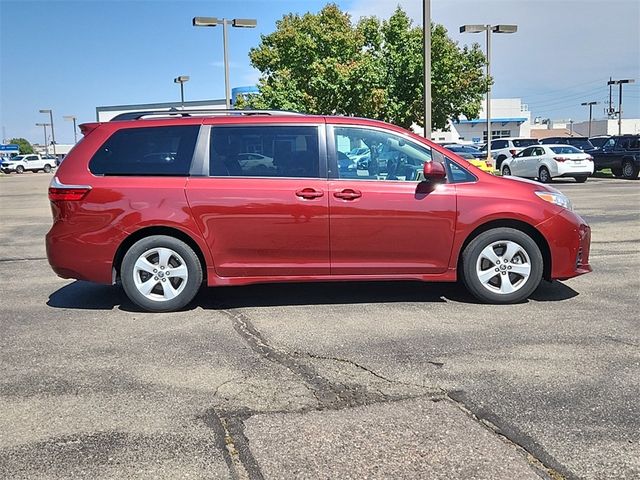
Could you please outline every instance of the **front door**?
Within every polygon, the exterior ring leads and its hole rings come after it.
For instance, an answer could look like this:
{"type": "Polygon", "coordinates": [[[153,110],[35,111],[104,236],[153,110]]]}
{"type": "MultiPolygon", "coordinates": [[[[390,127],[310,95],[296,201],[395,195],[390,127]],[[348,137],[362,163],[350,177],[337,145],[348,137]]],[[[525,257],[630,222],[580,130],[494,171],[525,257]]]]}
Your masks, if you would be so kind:
{"type": "Polygon", "coordinates": [[[356,147],[368,147],[369,157],[359,161],[356,170],[334,169],[336,178],[330,180],[328,185],[331,240],[331,275],[424,274],[445,272],[448,266],[456,223],[456,205],[455,184],[432,186],[418,180],[424,161],[431,161],[431,149],[398,134],[384,130],[334,125],[328,129],[332,160],[334,165],[356,147]]]}
{"type": "Polygon", "coordinates": [[[190,176],[187,187],[187,196],[195,219],[212,253],[216,274],[223,277],[291,276],[329,274],[329,227],[324,135],[318,125],[220,126],[213,125],[210,136],[208,176],[190,176]]]}

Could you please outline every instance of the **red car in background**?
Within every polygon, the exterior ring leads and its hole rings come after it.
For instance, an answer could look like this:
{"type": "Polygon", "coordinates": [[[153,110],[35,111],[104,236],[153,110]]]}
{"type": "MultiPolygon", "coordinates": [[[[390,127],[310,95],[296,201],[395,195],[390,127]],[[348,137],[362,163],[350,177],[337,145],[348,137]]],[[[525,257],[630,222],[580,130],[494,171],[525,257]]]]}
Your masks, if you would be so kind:
{"type": "Polygon", "coordinates": [[[591,271],[589,264],[590,229],[560,191],[532,181],[488,175],[440,146],[393,125],[367,119],[313,116],[263,111],[202,112],[176,113],[163,111],[122,114],[111,122],[82,124],[83,140],[68,154],[48,188],[54,222],[46,238],[48,261],[58,276],[108,284],[120,281],[131,301],[148,311],[172,311],[185,307],[202,286],[237,285],[265,282],[384,280],[463,281],[470,292],[484,303],[513,303],[525,300],[543,279],[566,279],[591,271]],[[369,149],[369,157],[348,168],[339,168],[355,148],[369,149]]]}

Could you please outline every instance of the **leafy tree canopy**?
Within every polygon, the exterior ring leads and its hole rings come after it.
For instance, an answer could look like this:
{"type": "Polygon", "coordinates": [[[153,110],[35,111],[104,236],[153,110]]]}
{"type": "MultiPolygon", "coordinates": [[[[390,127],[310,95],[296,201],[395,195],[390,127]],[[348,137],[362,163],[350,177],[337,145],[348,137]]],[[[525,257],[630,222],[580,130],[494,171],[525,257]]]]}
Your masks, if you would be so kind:
{"type": "Polygon", "coordinates": [[[9,140],[9,144],[16,144],[20,147],[19,148],[21,154],[30,154],[34,153],[34,150],[32,146],[29,141],[23,138],[14,138],[9,140]]]}
{"type": "MultiPolygon", "coordinates": [[[[240,98],[235,107],[294,110],[315,114],[352,115],[380,119],[408,128],[413,123],[424,124],[423,103],[423,28],[413,26],[412,21],[400,6],[388,20],[381,20],[375,17],[364,17],[354,24],[349,14],[341,11],[336,4],[328,4],[317,14],[288,14],[276,23],[276,31],[262,36],[260,45],[250,50],[250,59],[253,66],[261,72],[258,94],[240,98]]],[[[442,25],[432,24],[432,116],[433,128],[445,128],[448,119],[464,115],[470,119],[478,116],[481,98],[488,88],[489,81],[483,73],[485,58],[477,44],[461,48],[447,36],[447,31],[442,25]]]]}

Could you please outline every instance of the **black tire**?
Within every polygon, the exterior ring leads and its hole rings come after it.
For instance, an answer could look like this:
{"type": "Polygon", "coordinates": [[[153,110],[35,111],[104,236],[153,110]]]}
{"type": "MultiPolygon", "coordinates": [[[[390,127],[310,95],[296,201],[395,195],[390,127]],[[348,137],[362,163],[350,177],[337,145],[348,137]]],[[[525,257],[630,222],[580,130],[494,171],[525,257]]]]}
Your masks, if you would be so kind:
{"type": "Polygon", "coordinates": [[[20,174],[24,173],[24,167],[20,165],[19,164],[16,168],[16,173],[20,174]]]}
{"type": "Polygon", "coordinates": [[[521,302],[530,296],[538,286],[542,278],[544,266],[542,255],[538,246],[534,240],[522,231],[511,228],[502,227],[483,232],[471,241],[465,249],[461,258],[462,279],[469,292],[479,300],[485,303],[500,304],[508,304],[521,302]],[[495,264],[481,272],[489,272],[495,268],[499,269],[485,286],[480,279],[477,270],[478,266],[482,267],[484,262],[488,261],[481,258],[482,252],[493,244],[498,251],[503,243],[506,247],[507,242],[514,243],[521,248],[518,253],[505,261],[506,257],[496,256],[504,261],[499,265],[495,264]],[[526,264],[531,268],[528,277],[510,272],[509,265],[518,265],[519,263],[526,264]],[[508,283],[518,287],[512,293],[501,293],[503,282],[502,278],[508,278],[508,283]],[[523,250],[526,256],[521,253],[523,250]]]}
{"type": "Polygon", "coordinates": [[[500,170],[503,162],[507,157],[503,155],[501,155],[497,158],[496,163],[496,169],[499,170],[500,170]]]}
{"type": "MultiPolygon", "coordinates": [[[[144,309],[153,312],[167,312],[179,310],[191,302],[201,287],[203,276],[202,266],[194,250],[185,243],[171,236],[157,235],[144,238],[132,245],[126,253],[122,261],[120,274],[123,289],[132,302],[144,309]],[[175,261],[182,260],[187,270],[187,279],[183,280],[186,285],[172,283],[172,286],[182,290],[172,299],[152,299],[142,293],[136,285],[134,277],[141,274],[135,271],[135,265],[139,258],[151,250],[158,248],[168,249],[178,255],[170,258],[175,261]]],[[[154,291],[164,291],[165,287],[159,282],[157,277],[154,277],[156,286],[149,295],[160,297],[154,291]]],[[[178,279],[166,277],[162,281],[173,281],[178,279]]],[[[148,281],[152,281],[150,274],[148,281]]]]}
{"type": "Polygon", "coordinates": [[[626,179],[637,179],[639,170],[632,160],[628,159],[623,162],[621,170],[622,170],[622,177],[626,179]]]}
{"type": "Polygon", "coordinates": [[[50,173],[52,169],[51,166],[52,165],[46,164],[44,167],[43,171],[46,173],[50,173]]]}
{"type": "Polygon", "coordinates": [[[585,183],[587,180],[588,176],[577,176],[576,178],[575,176],[575,181],[578,183],[585,183]]]}
{"type": "Polygon", "coordinates": [[[552,182],[552,178],[547,167],[542,166],[539,170],[538,176],[538,180],[542,183],[550,183],[552,182]]]}
{"type": "Polygon", "coordinates": [[[616,177],[622,177],[622,168],[611,168],[612,174],[616,177]]]}
{"type": "Polygon", "coordinates": [[[508,166],[504,166],[503,168],[502,166],[502,175],[505,176],[511,176],[511,172],[509,167],[508,166]]]}

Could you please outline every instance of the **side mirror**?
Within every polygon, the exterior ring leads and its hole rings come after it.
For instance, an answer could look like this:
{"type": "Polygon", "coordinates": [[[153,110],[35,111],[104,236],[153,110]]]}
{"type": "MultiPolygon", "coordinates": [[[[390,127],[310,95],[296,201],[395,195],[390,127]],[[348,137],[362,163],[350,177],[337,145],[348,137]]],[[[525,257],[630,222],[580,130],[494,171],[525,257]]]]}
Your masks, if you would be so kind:
{"type": "Polygon", "coordinates": [[[442,163],[435,161],[431,161],[429,162],[425,162],[423,166],[423,171],[424,177],[426,181],[436,182],[444,180],[446,177],[446,171],[444,166],[442,163]]]}

